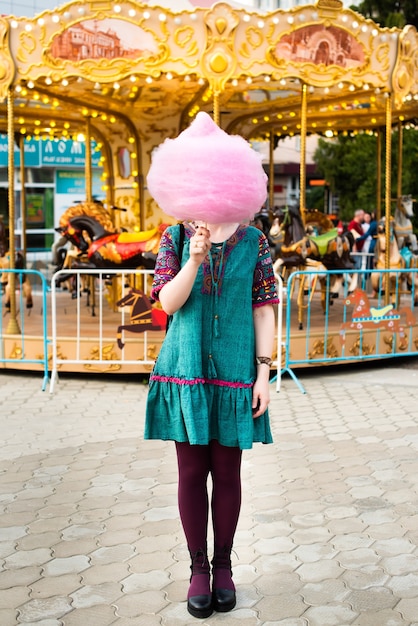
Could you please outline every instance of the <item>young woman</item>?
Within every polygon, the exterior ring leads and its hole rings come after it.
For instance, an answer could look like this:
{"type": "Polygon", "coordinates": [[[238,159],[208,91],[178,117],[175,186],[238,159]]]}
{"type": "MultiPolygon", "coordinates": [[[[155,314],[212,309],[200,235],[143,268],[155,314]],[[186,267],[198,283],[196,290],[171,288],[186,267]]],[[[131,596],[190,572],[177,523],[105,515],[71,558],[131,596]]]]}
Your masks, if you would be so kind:
{"type": "Polygon", "coordinates": [[[272,439],[267,408],[269,403],[269,376],[275,332],[274,306],[278,301],[268,241],[260,230],[237,222],[208,224],[197,222],[169,227],[163,235],[157,260],[151,297],[159,300],[164,310],[173,317],[150,379],[146,417],[145,438],[150,439],[174,440],[176,448],[179,474],[178,491],[179,512],[191,558],[191,575],[187,606],[189,613],[198,618],[206,618],[214,611],[227,612],[235,607],[236,597],[231,568],[231,552],[241,506],[241,482],[240,475],[242,450],[251,448],[254,442],[271,443],[272,439]],[[207,540],[210,507],[214,539],[211,577],[207,540]],[[211,504],[209,508],[208,479],[210,474],[212,483],[211,504]],[[184,227],[184,240],[179,234],[184,227]]]}

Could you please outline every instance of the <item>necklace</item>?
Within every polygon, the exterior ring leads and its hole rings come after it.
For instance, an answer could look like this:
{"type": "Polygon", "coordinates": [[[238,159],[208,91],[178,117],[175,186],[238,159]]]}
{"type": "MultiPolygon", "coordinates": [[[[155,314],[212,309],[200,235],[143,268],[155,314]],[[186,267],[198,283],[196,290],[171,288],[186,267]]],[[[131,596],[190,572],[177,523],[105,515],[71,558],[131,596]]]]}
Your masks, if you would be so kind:
{"type": "Polygon", "coordinates": [[[211,292],[214,296],[214,308],[213,327],[214,337],[220,337],[219,326],[219,304],[220,284],[222,280],[222,273],[224,265],[224,259],[227,241],[224,241],[221,246],[213,245],[209,251],[209,260],[211,280],[211,292]],[[213,247],[216,251],[216,258],[214,261],[213,247]]]}

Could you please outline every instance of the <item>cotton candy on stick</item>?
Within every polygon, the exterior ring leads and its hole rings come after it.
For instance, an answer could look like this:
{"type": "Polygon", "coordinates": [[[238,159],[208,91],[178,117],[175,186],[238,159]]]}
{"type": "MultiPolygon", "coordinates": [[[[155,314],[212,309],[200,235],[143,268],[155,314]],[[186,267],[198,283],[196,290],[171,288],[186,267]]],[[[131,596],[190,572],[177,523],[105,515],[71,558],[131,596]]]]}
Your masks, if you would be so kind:
{"type": "Polygon", "coordinates": [[[248,142],[238,135],[229,135],[217,126],[207,113],[199,112],[192,124],[175,139],[167,139],[153,152],[151,165],[147,178],[148,190],[164,212],[178,220],[187,221],[199,220],[210,224],[238,222],[250,219],[259,211],[266,199],[267,193],[267,177],[263,169],[260,155],[251,148],[248,142]]]}

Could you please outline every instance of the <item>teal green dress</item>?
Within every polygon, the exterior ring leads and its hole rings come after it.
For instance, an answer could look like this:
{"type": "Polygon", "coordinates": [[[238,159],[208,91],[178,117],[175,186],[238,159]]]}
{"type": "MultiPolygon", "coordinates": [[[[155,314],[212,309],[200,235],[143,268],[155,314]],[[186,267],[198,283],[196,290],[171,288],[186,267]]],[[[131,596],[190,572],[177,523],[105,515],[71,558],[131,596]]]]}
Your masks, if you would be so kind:
{"type": "MultiPolygon", "coordinates": [[[[174,315],[151,375],[146,410],[145,439],[171,440],[206,446],[213,438],[222,445],[249,449],[254,442],[272,443],[268,411],[254,420],[252,414],[252,390],[256,375],[253,307],[278,303],[277,292],[269,246],[265,235],[255,227],[242,225],[225,243],[212,245],[210,252],[200,267],[188,300],[174,315]]],[[[177,225],[168,228],[163,235],[157,260],[151,297],[157,300],[160,289],[177,274],[180,268],[178,250],[181,227],[177,225]]],[[[189,258],[190,238],[194,231],[186,224],[181,261],[183,266],[189,258]]]]}

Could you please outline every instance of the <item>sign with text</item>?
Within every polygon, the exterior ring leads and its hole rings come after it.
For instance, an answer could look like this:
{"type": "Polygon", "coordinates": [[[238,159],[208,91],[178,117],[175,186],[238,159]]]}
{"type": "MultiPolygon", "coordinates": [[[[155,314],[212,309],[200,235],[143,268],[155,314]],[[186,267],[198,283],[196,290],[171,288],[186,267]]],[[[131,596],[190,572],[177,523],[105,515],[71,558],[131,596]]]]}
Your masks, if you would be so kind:
{"type": "MultiPolygon", "coordinates": [[[[56,140],[46,140],[24,139],[24,153],[25,167],[41,167],[45,166],[54,167],[74,167],[76,168],[85,167],[85,142],[64,139],[56,140]]],[[[5,135],[0,135],[0,167],[8,167],[8,137],[5,135]]],[[[94,150],[94,146],[92,143],[92,154],[91,161],[92,167],[99,167],[100,152],[94,150]]],[[[14,163],[15,167],[20,167],[20,147],[14,142],[14,163]]]]}

